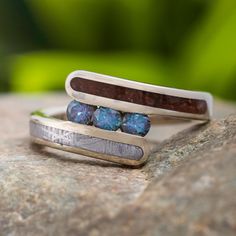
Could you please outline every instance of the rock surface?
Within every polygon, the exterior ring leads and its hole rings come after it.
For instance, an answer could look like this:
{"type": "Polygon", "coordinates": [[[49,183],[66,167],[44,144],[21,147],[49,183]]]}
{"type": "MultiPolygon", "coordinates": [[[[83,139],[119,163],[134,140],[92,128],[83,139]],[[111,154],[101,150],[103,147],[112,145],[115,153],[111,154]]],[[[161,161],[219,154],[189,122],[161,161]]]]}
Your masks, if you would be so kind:
{"type": "Polygon", "coordinates": [[[236,114],[236,106],[217,102],[215,118],[212,122],[204,125],[174,125],[165,132],[164,129],[154,130],[151,135],[158,135],[160,140],[166,139],[157,147],[157,152],[150,157],[150,161],[142,169],[134,169],[126,168],[110,163],[30,144],[28,132],[28,120],[30,112],[41,107],[46,107],[54,105],[66,105],[69,100],[62,95],[28,96],[7,96],[0,96],[1,115],[0,120],[0,226],[0,235],[22,236],[35,235],[114,235],[232,235],[236,235],[236,114]],[[167,139],[171,134],[182,131],[167,139]]]}

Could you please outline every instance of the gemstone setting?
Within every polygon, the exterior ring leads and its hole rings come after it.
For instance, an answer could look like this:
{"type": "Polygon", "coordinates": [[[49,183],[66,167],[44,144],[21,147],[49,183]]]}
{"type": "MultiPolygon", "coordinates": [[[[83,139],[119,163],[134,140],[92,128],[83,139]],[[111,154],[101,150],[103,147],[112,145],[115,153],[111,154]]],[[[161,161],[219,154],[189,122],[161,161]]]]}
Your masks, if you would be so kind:
{"type": "Polygon", "coordinates": [[[93,117],[93,123],[95,127],[107,130],[114,131],[118,130],[120,128],[122,121],[122,117],[120,112],[116,110],[109,108],[104,107],[100,107],[94,112],[93,117]]]}
{"type": "Polygon", "coordinates": [[[147,115],[136,113],[126,113],[123,118],[123,122],[121,128],[121,129],[123,132],[135,135],[142,136],[142,137],[146,135],[150,129],[151,123],[149,118],[147,115]]]}
{"type": "Polygon", "coordinates": [[[75,101],[70,102],[67,108],[67,116],[68,120],[76,123],[89,125],[90,124],[92,123],[92,117],[95,110],[95,107],[90,105],[79,102],[74,100],[75,101]]]}

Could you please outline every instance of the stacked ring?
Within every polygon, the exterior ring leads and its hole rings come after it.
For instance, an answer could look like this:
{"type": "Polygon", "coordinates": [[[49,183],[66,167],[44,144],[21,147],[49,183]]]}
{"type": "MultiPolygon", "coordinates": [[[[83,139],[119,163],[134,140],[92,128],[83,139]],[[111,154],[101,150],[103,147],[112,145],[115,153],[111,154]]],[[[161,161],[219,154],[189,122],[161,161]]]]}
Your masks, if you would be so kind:
{"type": "Polygon", "coordinates": [[[149,115],[174,117],[185,119],[193,119],[206,121],[210,120],[212,113],[212,97],[209,93],[188,91],[146,84],[117,78],[85,71],[75,71],[69,75],[66,81],[66,92],[72,98],[72,102],[66,107],[55,109],[55,108],[32,113],[30,124],[30,133],[33,141],[40,144],[92,157],[127,165],[138,166],[144,163],[157,147],[157,144],[148,141],[146,136],[151,126],[149,115]]]}

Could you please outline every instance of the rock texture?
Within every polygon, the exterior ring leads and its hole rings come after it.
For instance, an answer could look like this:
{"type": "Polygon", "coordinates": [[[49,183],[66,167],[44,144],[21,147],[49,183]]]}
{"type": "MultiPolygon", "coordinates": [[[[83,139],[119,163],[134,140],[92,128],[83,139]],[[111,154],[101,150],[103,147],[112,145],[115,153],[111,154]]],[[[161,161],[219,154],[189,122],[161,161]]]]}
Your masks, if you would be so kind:
{"type": "Polygon", "coordinates": [[[152,135],[158,135],[159,140],[165,139],[158,147],[156,153],[152,155],[149,162],[142,169],[131,169],[98,160],[30,144],[28,132],[28,117],[30,112],[35,109],[55,105],[66,105],[69,100],[62,95],[32,96],[19,96],[1,96],[0,103],[1,112],[0,123],[0,229],[0,235],[22,236],[35,235],[110,235],[207,235],[236,235],[236,114],[236,106],[217,102],[215,119],[207,125],[173,125],[165,134],[163,129],[153,130],[152,135]],[[183,130],[169,138],[172,133],[183,130]]]}

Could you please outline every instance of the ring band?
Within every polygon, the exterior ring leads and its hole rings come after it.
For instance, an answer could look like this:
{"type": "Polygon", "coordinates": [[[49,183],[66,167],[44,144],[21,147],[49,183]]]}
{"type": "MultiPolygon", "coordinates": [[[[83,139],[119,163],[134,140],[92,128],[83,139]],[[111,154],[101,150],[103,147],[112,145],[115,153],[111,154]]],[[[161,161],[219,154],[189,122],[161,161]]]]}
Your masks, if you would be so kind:
{"type": "Polygon", "coordinates": [[[148,158],[158,147],[157,142],[151,141],[150,138],[143,138],[148,132],[151,126],[151,121],[150,117],[163,116],[174,117],[178,118],[208,121],[212,115],[212,105],[213,101],[212,96],[208,93],[183,90],[151,85],[122,79],[86,71],[75,71],[68,76],[65,84],[67,94],[74,99],[67,107],[47,109],[32,113],[30,120],[30,133],[33,142],[43,145],[112,162],[133,166],[139,166],[146,162],[148,158]]]}
{"type": "Polygon", "coordinates": [[[212,115],[213,100],[211,94],[203,92],[190,91],[165,87],[152,85],[128,80],[118,78],[86,71],[75,71],[69,75],[66,81],[66,88],[67,94],[77,101],[88,104],[108,107],[126,112],[134,112],[152,115],[159,115],[202,120],[209,120],[212,115]]]}
{"type": "Polygon", "coordinates": [[[30,134],[33,142],[43,145],[55,148],[96,158],[109,161],[132,166],[138,166],[144,163],[156,147],[156,144],[147,141],[145,138],[120,132],[102,130],[95,127],[78,124],[61,119],[65,114],[66,108],[59,108],[47,109],[32,113],[30,120],[30,134]]]}

